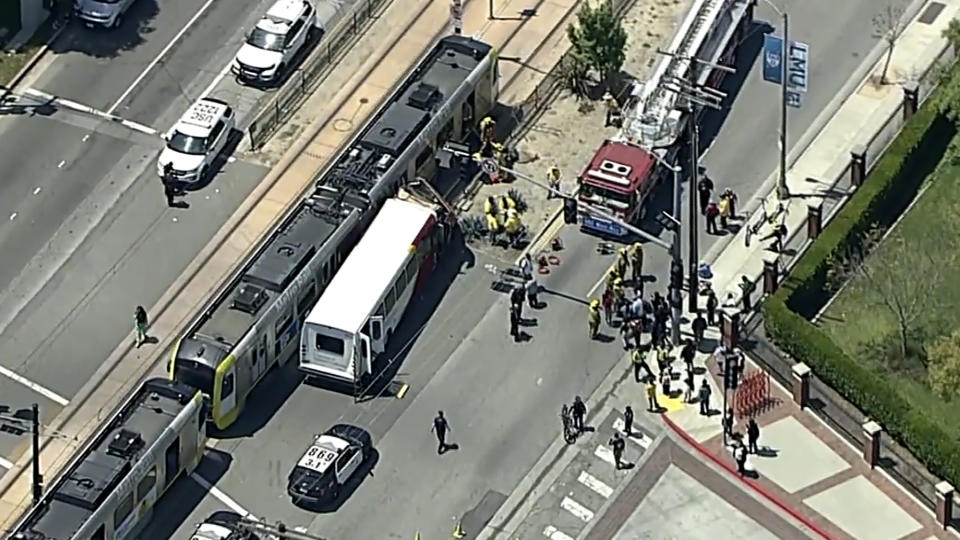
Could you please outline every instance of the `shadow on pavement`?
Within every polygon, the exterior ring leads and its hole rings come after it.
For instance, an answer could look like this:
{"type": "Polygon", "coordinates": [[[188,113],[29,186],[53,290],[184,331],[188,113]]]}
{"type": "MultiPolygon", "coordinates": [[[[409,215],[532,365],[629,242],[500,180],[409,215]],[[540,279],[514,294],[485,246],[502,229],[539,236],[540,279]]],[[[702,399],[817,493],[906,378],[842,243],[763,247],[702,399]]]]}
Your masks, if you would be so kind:
{"type": "MultiPolygon", "coordinates": [[[[172,538],[178,529],[207,495],[207,490],[201,486],[193,479],[186,476],[180,476],[152,510],[153,516],[140,537],[161,540],[172,538]]],[[[195,470],[195,474],[201,477],[211,485],[215,485],[225,474],[232,464],[232,456],[219,450],[209,449],[195,470]]]]}
{"type": "Polygon", "coordinates": [[[222,431],[210,428],[210,437],[221,439],[231,439],[251,436],[265,426],[266,424],[300,385],[304,378],[302,374],[298,371],[297,360],[295,356],[287,360],[286,365],[273,367],[251,393],[247,399],[245,407],[242,413],[234,424],[222,431]]]}
{"type": "Polygon", "coordinates": [[[84,22],[74,17],[68,22],[68,26],[58,39],[51,45],[50,50],[55,54],[75,52],[97,58],[113,58],[123,52],[132,50],[146,41],[144,37],[156,30],[151,24],[158,14],[160,9],[157,0],[137,0],[128,10],[117,28],[87,27],[84,22]]]}

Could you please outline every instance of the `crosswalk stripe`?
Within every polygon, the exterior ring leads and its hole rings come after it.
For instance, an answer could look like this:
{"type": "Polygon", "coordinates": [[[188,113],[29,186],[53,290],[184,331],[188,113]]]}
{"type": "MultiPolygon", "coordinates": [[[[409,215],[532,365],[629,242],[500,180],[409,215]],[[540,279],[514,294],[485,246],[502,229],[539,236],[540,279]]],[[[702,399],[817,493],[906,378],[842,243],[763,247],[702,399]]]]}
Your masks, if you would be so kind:
{"type": "Polygon", "coordinates": [[[606,462],[611,465],[615,465],[616,463],[612,450],[603,445],[599,445],[594,452],[595,456],[606,462]]]}
{"type": "MultiPolygon", "coordinates": [[[[627,438],[638,444],[645,449],[649,448],[652,441],[651,439],[641,432],[635,429],[631,429],[631,435],[627,438]]],[[[625,428],[625,424],[622,419],[618,418],[614,420],[613,427],[614,431],[623,432],[625,428]]]]}
{"type": "Polygon", "coordinates": [[[604,498],[609,498],[613,492],[613,488],[612,488],[603,482],[585,471],[582,471],[578,477],[578,481],[604,498]]]}
{"type": "Polygon", "coordinates": [[[554,526],[550,525],[545,528],[543,532],[543,535],[551,540],[574,540],[572,537],[560,531],[554,526]]]}
{"type": "Polygon", "coordinates": [[[594,516],[595,513],[569,497],[565,497],[561,503],[561,507],[569,512],[584,522],[590,522],[594,516]]]}

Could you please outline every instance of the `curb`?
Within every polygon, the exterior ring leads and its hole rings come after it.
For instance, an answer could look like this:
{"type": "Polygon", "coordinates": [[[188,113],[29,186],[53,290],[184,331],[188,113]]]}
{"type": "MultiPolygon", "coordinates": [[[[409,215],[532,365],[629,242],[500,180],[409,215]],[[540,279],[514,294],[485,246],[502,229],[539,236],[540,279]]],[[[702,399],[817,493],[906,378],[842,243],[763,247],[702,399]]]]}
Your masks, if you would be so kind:
{"type": "Polygon", "coordinates": [[[55,29],[49,38],[18,72],[6,85],[1,85],[4,91],[0,95],[0,102],[12,93],[14,88],[19,85],[30,71],[36,66],[49,50],[52,44],[66,29],[67,25],[61,25],[59,28],[55,29]]]}
{"type": "MultiPolygon", "coordinates": [[[[744,477],[740,477],[742,482],[754,491],[820,536],[826,540],[834,540],[833,536],[829,534],[821,527],[783,501],[755,482],[744,477]]],[[[660,416],[666,425],[689,445],[730,474],[740,476],[738,472],[726,461],[712,453],[664,414],[660,416]]]]}

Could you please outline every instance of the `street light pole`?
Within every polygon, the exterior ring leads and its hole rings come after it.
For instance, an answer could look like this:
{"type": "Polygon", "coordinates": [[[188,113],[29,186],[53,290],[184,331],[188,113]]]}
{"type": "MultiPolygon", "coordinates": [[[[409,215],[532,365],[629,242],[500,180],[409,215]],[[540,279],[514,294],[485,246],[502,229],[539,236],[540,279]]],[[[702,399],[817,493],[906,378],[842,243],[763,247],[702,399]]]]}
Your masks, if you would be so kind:
{"type": "MultiPolygon", "coordinates": [[[[671,251],[672,264],[676,265],[678,268],[682,268],[681,246],[680,205],[680,178],[679,173],[681,168],[675,165],[671,168],[673,175],[673,198],[672,211],[675,222],[675,226],[671,251]]],[[[672,316],[671,339],[675,346],[680,344],[680,319],[682,315],[682,301],[680,297],[680,290],[673,292],[678,298],[671,298],[671,304],[673,309],[672,316]]]]}
{"type": "Polygon", "coordinates": [[[785,11],[781,12],[783,24],[783,43],[781,49],[781,121],[779,142],[780,146],[780,166],[777,190],[778,198],[782,200],[789,198],[790,194],[787,182],[787,132],[788,110],[788,67],[789,29],[789,22],[787,13],[785,11]]]}
{"type": "Polygon", "coordinates": [[[43,478],[40,469],[40,417],[38,404],[34,403],[32,407],[32,486],[33,504],[37,505],[42,497],[43,487],[43,478]]]}

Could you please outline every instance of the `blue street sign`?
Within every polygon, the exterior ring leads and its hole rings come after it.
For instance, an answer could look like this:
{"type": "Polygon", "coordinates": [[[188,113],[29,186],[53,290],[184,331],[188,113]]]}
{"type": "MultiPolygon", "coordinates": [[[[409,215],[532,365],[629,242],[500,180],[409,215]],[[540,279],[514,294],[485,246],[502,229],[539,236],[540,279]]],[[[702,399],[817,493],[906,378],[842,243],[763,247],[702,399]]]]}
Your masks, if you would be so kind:
{"type": "Polygon", "coordinates": [[[768,34],[764,36],[763,55],[763,80],[779,85],[781,84],[782,76],[782,71],[781,62],[783,50],[783,41],[781,38],[768,34]]]}

